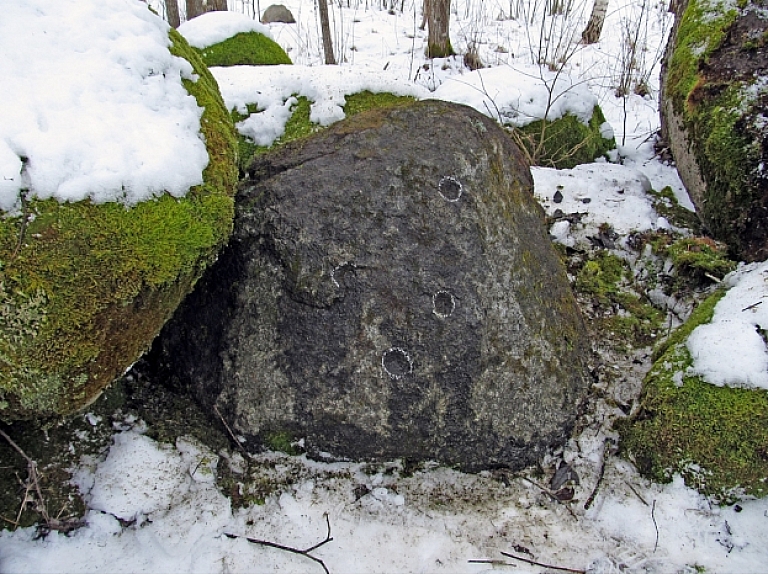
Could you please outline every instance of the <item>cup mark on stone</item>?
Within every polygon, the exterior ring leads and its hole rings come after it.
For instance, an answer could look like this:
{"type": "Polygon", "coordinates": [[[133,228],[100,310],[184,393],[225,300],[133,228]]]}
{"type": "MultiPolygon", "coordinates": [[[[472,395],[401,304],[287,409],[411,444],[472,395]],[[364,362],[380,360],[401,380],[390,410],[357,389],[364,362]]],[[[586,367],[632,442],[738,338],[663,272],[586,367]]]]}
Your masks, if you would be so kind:
{"type": "Polygon", "coordinates": [[[440,194],[446,201],[455,202],[459,200],[463,192],[463,186],[459,180],[452,176],[446,176],[440,179],[438,186],[438,190],[440,194]]]}
{"type": "Polygon", "coordinates": [[[407,352],[401,348],[397,347],[393,347],[383,353],[381,363],[384,370],[393,380],[398,380],[405,376],[410,374],[413,370],[412,360],[407,352]]]}
{"type": "Polygon", "coordinates": [[[344,261],[335,267],[330,271],[330,278],[333,283],[335,287],[340,288],[341,286],[338,279],[344,279],[350,271],[353,275],[356,267],[352,262],[348,261],[344,261]]]}
{"type": "Polygon", "coordinates": [[[433,313],[437,316],[443,319],[447,318],[452,314],[455,309],[455,300],[450,292],[443,290],[438,290],[432,297],[433,309],[433,313]]]}

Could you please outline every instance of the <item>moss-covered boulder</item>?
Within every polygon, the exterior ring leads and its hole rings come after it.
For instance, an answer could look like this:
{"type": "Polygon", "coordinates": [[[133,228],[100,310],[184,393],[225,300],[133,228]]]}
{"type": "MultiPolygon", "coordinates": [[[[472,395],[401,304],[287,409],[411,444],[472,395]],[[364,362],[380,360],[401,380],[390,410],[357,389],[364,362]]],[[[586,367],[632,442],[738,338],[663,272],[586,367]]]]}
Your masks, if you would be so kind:
{"type": "Polygon", "coordinates": [[[524,147],[533,164],[561,169],[570,169],[580,164],[591,163],[597,158],[606,156],[608,152],[616,147],[613,132],[606,120],[600,107],[597,104],[587,125],[571,114],[566,114],[554,121],[544,120],[537,120],[515,130],[513,134],[517,143],[524,147]]]}
{"type": "Polygon", "coordinates": [[[763,16],[766,6],[765,0],[743,0],[737,3],[720,0],[686,0],[677,3],[676,21],[663,63],[661,113],[664,136],[669,143],[681,177],[703,221],[715,237],[728,244],[734,256],[751,261],[768,259],[768,124],[763,113],[768,105],[768,20],[763,16]]]}
{"type": "Polygon", "coordinates": [[[36,199],[31,192],[22,204],[21,215],[0,219],[0,419],[9,420],[70,413],[88,404],[140,356],[232,232],[233,196],[237,178],[237,144],[233,126],[215,81],[198,55],[177,32],[170,30],[171,52],[191,62],[197,79],[182,81],[203,111],[200,124],[210,161],[203,175],[204,183],[192,189],[180,200],[167,194],[129,208],[117,202],[95,204],[88,200],[65,203],[36,199]]]}
{"type": "Polygon", "coordinates": [[[645,381],[639,410],[632,418],[619,423],[621,453],[636,463],[641,472],[655,481],[670,482],[674,474],[681,474],[688,485],[727,503],[746,494],[762,497],[768,493],[768,394],[765,390],[717,386],[691,371],[692,358],[686,342],[695,328],[711,321],[716,305],[726,292],[721,290],[709,297],[657,352],[657,358],[645,381]]]}
{"type": "Polygon", "coordinates": [[[212,11],[190,20],[179,26],[178,30],[201,55],[206,66],[268,65],[293,64],[286,53],[272,38],[269,28],[243,14],[224,11],[212,11]]]}

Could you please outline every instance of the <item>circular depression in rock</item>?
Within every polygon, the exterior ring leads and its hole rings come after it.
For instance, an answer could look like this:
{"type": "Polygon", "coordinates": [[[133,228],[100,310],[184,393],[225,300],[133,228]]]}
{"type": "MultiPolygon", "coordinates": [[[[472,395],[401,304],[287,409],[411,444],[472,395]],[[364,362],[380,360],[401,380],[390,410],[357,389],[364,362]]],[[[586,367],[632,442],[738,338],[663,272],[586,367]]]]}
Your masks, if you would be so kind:
{"type": "Polygon", "coordinates": [[[412,362],[410,357],[406,351],[400,348],[393,347],[382,354],[382,366],[385,372],[393,379],[400,379],[412,372],[412,362]]]}
{"type": "Polygon", "coordinates": [[[441,196],[446,200],[450,202],[457,202],[463,193],[463,186],[459,180],[452,176],[447,176],[440,179],[438,186],[438,190],[441,196]]]}
{"type": "Polygon", "coordinates": [[[448,291],[440,290],[434,294],[432,298],[433,306],[433,313],[441,318],[446,318],[450,316],[455,309],[455,299],[448,291]]]}

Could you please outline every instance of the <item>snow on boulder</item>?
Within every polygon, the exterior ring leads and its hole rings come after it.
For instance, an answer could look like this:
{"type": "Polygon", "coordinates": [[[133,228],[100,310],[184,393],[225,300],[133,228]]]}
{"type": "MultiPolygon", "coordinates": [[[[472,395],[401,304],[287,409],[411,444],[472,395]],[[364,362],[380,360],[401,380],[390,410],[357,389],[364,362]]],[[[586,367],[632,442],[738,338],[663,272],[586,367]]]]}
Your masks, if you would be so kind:
{"type": "Polygon", "coordinates": [[[0,207],[4,212],[0,225],[0,420],[69,413],[91,402],[103,388],[135,362],[230,234],[233,210],[233,194],[237,176],[235,133],[213,77],[185,40],[141,3],[131,0],[21,0],[5,7],[0,24],[0,74],[5,79],[0,96],[0,207]]]}
{"type": "Polygon", "coordinates": [[[768,494],[765,481],[768,476],[768,350],[765,327],[768,323],[768,309],[763,309],[768,292],[768,262],[743,266],[724,279],[727,290],[721,289],[706,300],[657,352],[658,358],[645,380],[639,410],[621,427],[623,451],[636,462],[642,472],[657,480],[670,481],[675,473],[681,473],[688,484],[721,500],[731,501],[748,494],[761,497],[768,494]]]}
{"type": "Polygon", "coordinates": [[[180,25],[178,30],[187,40],[192,47],[198,50],[207,66],[268,65],[288,64],[292,63],[284,50],[273,40],[268,27],[244,14],[226,11],[210,11],[180,25]]]}

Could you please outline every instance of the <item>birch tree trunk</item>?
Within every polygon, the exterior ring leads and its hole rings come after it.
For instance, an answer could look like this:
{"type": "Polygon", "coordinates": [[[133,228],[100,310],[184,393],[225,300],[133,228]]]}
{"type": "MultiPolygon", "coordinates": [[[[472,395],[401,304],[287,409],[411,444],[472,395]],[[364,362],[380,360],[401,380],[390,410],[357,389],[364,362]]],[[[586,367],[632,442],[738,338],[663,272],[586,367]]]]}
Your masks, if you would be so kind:
{"type": "Polygon", "coordinates": [[[599,41],[606,16],[609,0],[595,0],[593,6],[590,18],[586,27],[582,34],[582,43],[587,44],[593,44],[599,41]]]}

